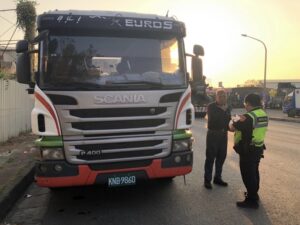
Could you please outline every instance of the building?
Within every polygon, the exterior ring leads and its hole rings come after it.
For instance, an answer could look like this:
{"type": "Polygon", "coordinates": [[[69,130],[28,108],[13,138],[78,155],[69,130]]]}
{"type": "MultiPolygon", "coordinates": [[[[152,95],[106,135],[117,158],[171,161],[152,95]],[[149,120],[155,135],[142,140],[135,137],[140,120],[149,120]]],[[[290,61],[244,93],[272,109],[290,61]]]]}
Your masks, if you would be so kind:
{"type": "Polygon", "coordinates": [[[278,83],[289,83],[289,82],[296,87],[300,88],[300,79],[282,79],[278,80],[266,80],[266,87],[268,88],[277,89],[278,85],[278,83]]]}
{"type": "Polygon", "coordinates": [[[17,56],[15,50],[16,49],[10,48],[6,49],[3,55],[4,48],[0,48],[0,68],[1,70],[11,74],[14,74],[16,71],[16,60],[17,56]]]}

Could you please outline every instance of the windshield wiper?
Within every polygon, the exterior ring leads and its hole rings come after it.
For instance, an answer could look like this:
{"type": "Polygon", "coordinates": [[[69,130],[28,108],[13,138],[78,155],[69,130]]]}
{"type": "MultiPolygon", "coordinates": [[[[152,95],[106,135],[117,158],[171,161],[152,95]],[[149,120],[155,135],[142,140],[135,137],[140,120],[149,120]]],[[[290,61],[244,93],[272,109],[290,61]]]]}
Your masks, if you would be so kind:
{"type": "Polygon", "coordinates": [[[143,81],[112,81],[108,83],[107,81],[107,85],[113,84],[114,85],[145,85],[153,87],[161,87],[164,85],[160,82],[148,81],[141,80],[143,81]]]}
{"type": "Polygon", "coordinates": [[[46,85],[45,88],[53,89],[58,90],[98,90],[98,89],[103,87],[103,85],[98,84],[94,83],[84,82],[71,82],[67,83],[57,83],[50,85],[46,85]]]}

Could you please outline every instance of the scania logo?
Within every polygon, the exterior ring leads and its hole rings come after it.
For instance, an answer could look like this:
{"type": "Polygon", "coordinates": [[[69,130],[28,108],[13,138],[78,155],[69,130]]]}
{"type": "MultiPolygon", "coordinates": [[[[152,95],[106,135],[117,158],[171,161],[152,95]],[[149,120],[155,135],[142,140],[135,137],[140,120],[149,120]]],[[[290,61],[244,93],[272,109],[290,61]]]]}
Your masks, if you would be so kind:
{"type": "Polygon", "coordinates": [[[134,94],[132,95],[114,95],[96,96],[94,98],[94,103],[97,104],[134,104],[145,103],[146,101],[144,95],[134,94]]]}

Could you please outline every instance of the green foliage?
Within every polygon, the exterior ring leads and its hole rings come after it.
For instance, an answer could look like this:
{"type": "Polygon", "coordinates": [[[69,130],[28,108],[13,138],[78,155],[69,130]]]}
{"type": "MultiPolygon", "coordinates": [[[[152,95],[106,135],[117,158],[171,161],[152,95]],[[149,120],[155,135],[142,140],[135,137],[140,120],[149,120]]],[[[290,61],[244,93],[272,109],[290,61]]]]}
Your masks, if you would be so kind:
{"type": "Polygon", "coordinates": [[[33,39],[35,35],[35,31],[36,13],[36,8],[35,10],[36,3],[35,1],[23,0],[17,0],[16,15],[17,13],[17,21],[18,27],[19,27],[25,32],[24,39],[29,40],[33,40],[33,39]]]}
{"type": "Polygon", "coordinates": [[[0,69],[0,79],[4,78],[5,76],[5,75],[0,69]]]}
{"type": "Polygon", "coordinates": [[[0,79],[15,79],[15,74],[13,74],[7,73],[1,70],[0,71],[0,79]]]}

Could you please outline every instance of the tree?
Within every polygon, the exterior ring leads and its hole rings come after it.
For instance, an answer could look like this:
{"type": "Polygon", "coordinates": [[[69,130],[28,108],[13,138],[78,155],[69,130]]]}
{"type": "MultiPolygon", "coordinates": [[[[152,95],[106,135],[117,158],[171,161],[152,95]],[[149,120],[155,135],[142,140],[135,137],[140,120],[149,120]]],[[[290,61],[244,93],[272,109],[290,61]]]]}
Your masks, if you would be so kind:
{"type": "Polygon", "coordinates": [[[25,32],[24,39],[31,41],[34,39],[35,35],[35,31],[36,13],[36,8],[35,10],[36,3],[35,1],[23,0],[17,0],[16,15],[17,13],[17,26],[19,27],[25,32]]]}

